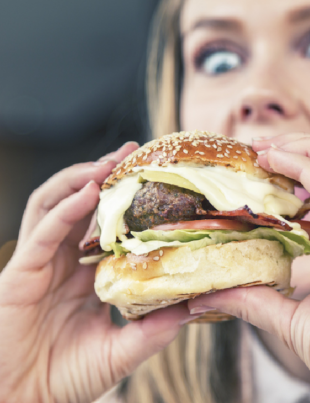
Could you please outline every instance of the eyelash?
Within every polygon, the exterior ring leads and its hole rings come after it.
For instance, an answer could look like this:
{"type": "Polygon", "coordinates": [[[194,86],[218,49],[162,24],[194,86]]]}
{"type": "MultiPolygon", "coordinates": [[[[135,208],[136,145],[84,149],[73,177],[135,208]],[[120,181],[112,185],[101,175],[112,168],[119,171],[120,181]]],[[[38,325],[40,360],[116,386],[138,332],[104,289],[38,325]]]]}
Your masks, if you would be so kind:
{"type": "Polygon", "coordinates": [[[243,64],[246,60],[246,56],[244,51],[242,52],[240,48],[232,44],[225,41],[219,41],[211,43],[205,44],[198,48],[194,54],[193,61],[194,61],[194,65],[197,70],[200,70],[202,66],[205,59],[214,53],[222,51],[227,51],[237,53],[240,57],[243,64]]]}

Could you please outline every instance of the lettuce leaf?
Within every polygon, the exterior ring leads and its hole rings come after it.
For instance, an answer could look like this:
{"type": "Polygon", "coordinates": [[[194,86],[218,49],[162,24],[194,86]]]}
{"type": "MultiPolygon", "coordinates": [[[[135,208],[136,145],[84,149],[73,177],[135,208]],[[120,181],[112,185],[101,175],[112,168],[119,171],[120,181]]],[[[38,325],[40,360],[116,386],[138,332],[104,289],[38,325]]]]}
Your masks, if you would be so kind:
{"type": "Polygon", "coordinates": [[[217,244],[222,244],[234,241],[240,241],[254,239],[265,239],[279,241],[283,246],[286,252],[294,258],[306,254],[310,254],[310,241],[304,237],[285,231],[278,231],[271,228],[260,227],[248,232],[244,232],[224,230],[186,230],[160,231],[148,230],[140,232],[132,232],[134,238],[127,240],[122,243],[122,248],[128,250],[137,255],[140,255],[164,247],[174,247],[187,246],[194,250],[207,246],[217,244]]]}
{"type": "Polygon", "coordinates": [[[127,250],[121,243],[117,242],[114,242],[110,244],[110,245],[114,253],[116,258],[118,258],[122,255],[126,254],[127,253],[131,251],[129,250],[127,250]]]}

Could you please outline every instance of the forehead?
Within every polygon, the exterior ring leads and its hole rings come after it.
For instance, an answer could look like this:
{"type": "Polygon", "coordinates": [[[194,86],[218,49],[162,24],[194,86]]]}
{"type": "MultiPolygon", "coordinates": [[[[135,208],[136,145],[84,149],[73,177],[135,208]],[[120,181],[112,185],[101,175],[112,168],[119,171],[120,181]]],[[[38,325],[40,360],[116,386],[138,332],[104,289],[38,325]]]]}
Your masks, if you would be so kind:
{"type": "Polygon", "coordinates": [[[232,20],[243,26],[264,23],[268,20],[277,23],[291,23],[301,21],[305,19],[310,19],[310,0],[186,0],[181,15],[181,33],[187,32],[193,28],[197,22],[205,18],[219,21],[228,20],[232,20]]]}

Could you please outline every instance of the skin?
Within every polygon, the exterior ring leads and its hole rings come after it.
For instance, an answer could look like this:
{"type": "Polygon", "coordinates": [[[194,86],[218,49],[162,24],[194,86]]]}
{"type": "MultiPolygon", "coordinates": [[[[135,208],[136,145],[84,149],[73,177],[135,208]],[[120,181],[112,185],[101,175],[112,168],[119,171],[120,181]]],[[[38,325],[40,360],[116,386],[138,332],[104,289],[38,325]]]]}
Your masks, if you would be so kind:
{"type": "MultiPolygon", "coordinates": [[[[310,296],[299,301],[288,299],[266,287],[229,290],[198,298],[189,302],[190,316],[186,304],[171,307],[152,313],[142,320],[127,325],[122,329],[111,323],[108,305],[100,303],[93,290],[94,267],[81,267],[78,263],[79,254],[78,243],[83,238],[99,197],[99,186],[119,161],[135,149],[138,145],[131,143],[97,162],[75,165],[57,174],[35,191],[30,198],[24,215],[16,251],[0,276],[0,402],[57,402],[64,403],[93,401],[134,370],[140,363],[169,344],[177,334],[182,325],[210,308],[216,308],[239,317],[274,335],[288,346],[281,363],[305,380],[309,371],[302,363],[310,364],[309,316],[310,296]]],[[[268,170],[282,173],[299,181],[310,191],[309,174],[310,135],[310,106],[310,60],[298,47],[310,26],[309,15],[297,24],[289,21],[292,12],[310,4],[300,0],[233,0],[187,0],[182,14],[181,31],[184,36],[184,62],[185,72],[181,103],[181,123],[183,130],[199,128],[217,131],[251,144],[252,137],[275,137],[253,142],[254,150],[267,152],[259,157],[259,163],[268,170]],[[231,47],[240,49],[245,62],[234,70],[216,77],[207,74],[193,62],[193,54],[208,42],[219,39],[231,42],[231,47]],[[201,17],[232,19],[239,24],[232,30],[224,24],[212,24],[212,29],[194,25],[201,17]],[[279,149],[271,148],[273,142],[279,149]]],[[[299,278],[304,283],[298,298],[308,294],[308,258],[299,262],[299,278]]],[[[277,351],[265,332],[262,337],[276,356],[277,351]]],[[[234,63],[239,57],[230,54],[234,63]]]]}
{"type": "MultiPolygon", "coordinates": [[[[261,166],[270,171],[280,173],[297,180],[310,192],[310,33],[310,1],[270,0],[222,0],[218,2],[211,0],[187,0],[181,15],[181,34],[183,41],[184,75],[180,109],[182,130],[205,129],[221,133],[252,145],[255,151],[262,152],[258,159],[261,166]],[[230,64],[223,67],[223,52],[229,52],[230,64]]],[[[293,296],[297,300],[288,299],[266,287],[230,290],[200,297],[189,302],[190,311],[194,314],[215,308],[243,319],[258,327],[260,336],[270,351],[287,370],[299,378],[310,382],[310,339],[309,335],[310,321],[308,314],[310,307],[310,265],[309,256],[295,259],[293,267],[292,285],[297,287],[293,296]]]]}
{"type": "Polygon", "coordinates": [[[121,329],[111,322],[109,305],[101,303],[94,293],[95,266],[82,266],[77,262],[81,254],[77,245],[86,231],[92,214],[99,200],[99,186],[115,166],[139,145],[135,143],[128,143],[119,150],[95,163],[79,164],[61,171],[35,191],[30,198],[24,214],[16,251],[0,276],[0,402],[21,402],[30,403],[55,402],[60,403],[93,401],[130,373],[143,361],[170,343],[177,334],[182,325],[191,319],[186,304],[171,307],[152,314],[143,320],[131,323],[121,329]]]}

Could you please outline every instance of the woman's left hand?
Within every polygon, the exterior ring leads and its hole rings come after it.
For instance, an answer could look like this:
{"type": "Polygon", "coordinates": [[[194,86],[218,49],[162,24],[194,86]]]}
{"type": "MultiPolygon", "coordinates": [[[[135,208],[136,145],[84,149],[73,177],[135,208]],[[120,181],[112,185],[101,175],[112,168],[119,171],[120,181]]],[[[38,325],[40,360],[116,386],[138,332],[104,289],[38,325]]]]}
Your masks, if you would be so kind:
{"type": "MultiPolygon", "coordinates": [[[[203,313],[214,308],[226,313],[231,314],[275,335],[280,339],[310,367],[310,294],[300,301],[288,298],[266,286],[256,286],[254,287],[229,289],[206,295],[201,296],[188,302],[191,314],[203,313]]],[[[288,134],[266,139],[257,140],[253,142],[253,148],[256,152],[261,151],[258,160],[260,165],[268,171],[282,174],[301,183],[308,192],[310,192],[310,134],[288,134]]]]}

